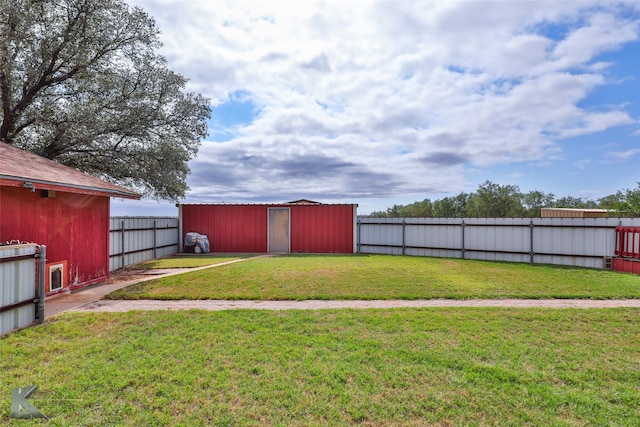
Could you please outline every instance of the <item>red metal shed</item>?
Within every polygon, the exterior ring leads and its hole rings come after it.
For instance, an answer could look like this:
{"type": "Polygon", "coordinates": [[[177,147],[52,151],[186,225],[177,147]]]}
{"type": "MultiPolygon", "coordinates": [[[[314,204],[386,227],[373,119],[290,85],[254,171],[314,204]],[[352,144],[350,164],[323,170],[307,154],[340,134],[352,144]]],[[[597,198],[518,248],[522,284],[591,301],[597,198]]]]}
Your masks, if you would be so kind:
{"type": "Polygon", "coordinates": [[[46,292],[50,294],[107,280],[109,273],[109,235],[110,197],[139,199],[140,195],[122,187],[107,182],[44,158],[0,142],[0,244],[12,240],[33,242],[47,246],[46,292]]]}
{"type": "Polygon", "coordinates": [[[356,236],[357,204],[325,204],[304,200],[279,204],[179,204],[179,213],[182,239],[187,232],[195,232],[209,236],[211,252],[266,252],[289,253],[356,253],[356,236]]]}

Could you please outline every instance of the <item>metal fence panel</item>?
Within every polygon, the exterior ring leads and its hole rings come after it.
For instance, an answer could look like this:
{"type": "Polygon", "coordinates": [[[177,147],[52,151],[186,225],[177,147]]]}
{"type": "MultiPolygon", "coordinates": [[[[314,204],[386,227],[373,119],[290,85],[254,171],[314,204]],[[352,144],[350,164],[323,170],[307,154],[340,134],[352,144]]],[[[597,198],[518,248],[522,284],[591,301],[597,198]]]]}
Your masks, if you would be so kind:
{"type": "Polygon", "coordinates": [[[406,222],[405,231],[405,241],[410,251],[415,252],[416,249],[425,249],[428,251],[439,251],[443,249],[460,249],[462,242],[462,231],[459,226],[450,222],[438,222],[420,224],[414,217],[406,222]]]}
{"type": "Polygon", "coordinates": [[[434,249],[412,248],[407,248],[405,251],[405,255],[416,256],[432,257],[453,258],[461,258],[461,251],[458,249],[454,250],[440,249],[434,249]]]}
{"type": "Polygon", "coordinates": [[[520,219],[474,219],[472,220],[465,220],[465,250],[470,250],[487,251],[495,253],[505,253],[528,254],[530,251],[530,233],[531,221],[523,221],[520,219]]]}
{"type": "Polygon", "coordinates": [[[362,253],[389,254],[459,258],[568,265],[597,268],[604,268],[606,258],[615,256],[615,226],[640,226],[640,218],[453,218],[384,218],[358,217],[358,251],[362,253]]]}
{"type": "Polygon", "coordinates": [[[126,266],[173,254],[179,251],[178,217],[111,217],[110,222],[110,272],[126,266]]]}
{"type": "Polygon", "coordinates": [[[376,246],[402,246],[401,223],[387,219],[383,219],[382,221],[370,223],[371,224],[362,224],[359,228],[359,237],[361,241],[365,242],[369,245],[376,246]]]}
{"type": "Polygon", "coordinates": [[[25,245],[18,245],[0,246],[0,307],[4,307],[0,312],[0,336],[9,332],[33,324],[36,317],[36,305],[33,303],[22,305],[17,304],[27,301],[33,301],[36,297],[36,262],[34,258],[38,245],[29,244],[25,245]],[[13,258],[23,258],[16,260],[9,260],[13,258]]]}

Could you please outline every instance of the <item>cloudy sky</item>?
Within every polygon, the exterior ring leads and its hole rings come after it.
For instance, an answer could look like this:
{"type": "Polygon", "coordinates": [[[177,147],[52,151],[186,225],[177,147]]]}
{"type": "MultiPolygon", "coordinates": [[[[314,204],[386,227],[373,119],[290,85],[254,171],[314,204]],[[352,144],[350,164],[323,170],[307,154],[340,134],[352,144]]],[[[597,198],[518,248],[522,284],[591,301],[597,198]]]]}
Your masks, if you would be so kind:
{"type": "MultiPolygon", "coordinates": [[[[151,14],[161,31],[162,49],[170,68],[190,79],[188,89],[211,97],[213,110],[209,136],[203,143],[197,158],[190,163],[189,192],[184,202],[282,202],[303,198],[332,203],[359,203],[359,214],[429,198],[433,200],[458,193],[475,191],[483,181],[518,185],[522,191],[541,190],[559,197],[569,195],[596,199],[625,188],[635,188],[640,175],[640,1],[492,1],[366,0],[316,1],[129,0],[151,14]]],[[[125,202],[113,201],[112,215],[177,215],[174,204],[151,201],[125,202]]]]}

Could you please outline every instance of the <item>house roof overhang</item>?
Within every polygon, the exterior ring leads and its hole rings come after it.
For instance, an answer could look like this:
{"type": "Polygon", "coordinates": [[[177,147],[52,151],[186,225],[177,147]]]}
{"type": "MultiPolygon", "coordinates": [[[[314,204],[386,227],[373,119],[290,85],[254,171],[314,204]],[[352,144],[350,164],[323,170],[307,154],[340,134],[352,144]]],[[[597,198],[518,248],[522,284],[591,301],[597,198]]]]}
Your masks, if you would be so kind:
{"type": "Polygon", "coordinates": [[[56,162],[0,142],[0,186],[19,187],[27,188],[33,190],[46,190],[132,199],[140,199],[141,195],[128,189],[87,174],[70,167],[62,165],[56,162]]]}

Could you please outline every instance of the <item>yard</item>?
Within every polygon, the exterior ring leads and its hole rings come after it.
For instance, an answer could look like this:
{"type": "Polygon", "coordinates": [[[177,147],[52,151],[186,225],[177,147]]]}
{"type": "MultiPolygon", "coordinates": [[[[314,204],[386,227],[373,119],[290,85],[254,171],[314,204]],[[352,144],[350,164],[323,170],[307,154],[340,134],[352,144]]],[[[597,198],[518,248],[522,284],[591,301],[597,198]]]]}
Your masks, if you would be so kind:
{"type": "Polygon", "coordinates": [[[11,388],[37,384],[40,390],[29,400],[51,419],[41,425],[137,426],[142,425],[438,425],[546,425],[563,426],[602,425],[640,425],[640,379],[640,309],[565,310],[533,309],[439,309],[202,312],[198,311],[103,314],[71,313],[57,317],[43,326],[17,332],[0,339],[0,424],[20,426],[26,423],[8,418],[11,388]]]}
{"type": "MultiPolygon", "coordinates": [[[[123,313],[68,313],[52,318],[43,325],[0,337],[0,424],[20,426],[25,422],[8,418],[11,389],[35,384],[40,387],[30,401],[49,418],[35,423],[54,426],[71,425],[111,426],[166,425],[204,426],[213,425],[513,425],[581,426],[586,425],[640,425],[640,309],[429,308],[425,309],[394,309],[291,311],[236,310],[223,312],[187,311],[138,311],[123,313]]],[[[176,298],[183,294],[211,298],[225,297],[278,299],[351,298],[506,297],[516,295],[527,298],[548,296],[592,298],[637,297],[640,277],[596,270],[474,261],[384,256],[288,256],[259,258],[148,282],[127,292],[137,299],[146,292],[159,298],[176,298]]],[[[168,258],[139,268],[184,267],[183,260],[168,258]]],[[[222,262],[221,257],[191,257],[191,266],[222,262]]]]}
{"type": "MultiPolygon", "coordinates": [[[[240,299],[263,300],[340,299],[424,299],[447,298],[457,299],[552,298],[604,299],[623,298],[640,298],[640,276],[601,270],[555,266],[453,259],[376,255],[292,255],[275,257],[254,258],[238,263],[145,282],[125,288],[107,296],[111,299],[240,299]]],[[[159,261],[155,268],[176,265],[174,257],[159,261]]]]}

